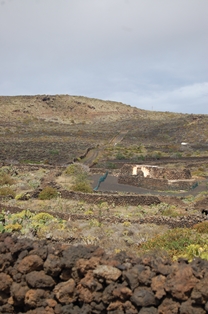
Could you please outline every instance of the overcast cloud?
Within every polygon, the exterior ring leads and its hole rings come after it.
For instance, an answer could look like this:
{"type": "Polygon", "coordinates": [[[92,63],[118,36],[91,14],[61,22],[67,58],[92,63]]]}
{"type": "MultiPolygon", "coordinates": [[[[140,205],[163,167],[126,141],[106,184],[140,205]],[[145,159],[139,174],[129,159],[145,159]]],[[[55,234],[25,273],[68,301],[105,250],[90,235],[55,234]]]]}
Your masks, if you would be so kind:
{"type": "Polygon", "coordinates": [[[170,111],[188,113],[199,113],[208,114],[208,0],[0,0],[0,95],[70,94],[119,101],[143,109],[161,111],[170,111]]]}

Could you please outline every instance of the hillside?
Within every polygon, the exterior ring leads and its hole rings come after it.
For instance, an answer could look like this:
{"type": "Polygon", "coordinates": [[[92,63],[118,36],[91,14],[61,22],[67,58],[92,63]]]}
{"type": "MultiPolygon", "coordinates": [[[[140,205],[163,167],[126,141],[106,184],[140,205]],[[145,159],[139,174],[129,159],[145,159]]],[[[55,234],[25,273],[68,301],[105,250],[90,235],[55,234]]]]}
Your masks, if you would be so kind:
{"type": "Polygon", "coordinates": [[[95,99],[78,96],[60,95],[49,96],[43,95],[39,95],[37,96],[4,96],[0,97],[0,105],[4,113],[3,119],[8,120],[14,112],[15,116],[13,115],[15,121],[17,117],[21,121],[27,118],[44,120],[47,122],[58,122],[64,124],[85,123],[90,124],[102,121],[108,122],[120,120],[128,118],[132,118],[135,114],[137,115],[143,111],[120,103],[111,101],[106,101],[95,99]]]}
{"type": "Polygon", "coordinates": [[[121,313],[125,314],[148,313],[207,313],[208,307],[207,280],[208,267],[208,115],[198,115],[148,111],[130,107],[121,103],[65,95],[47,96],[32,96],[0,97],[0,274],[0,313],[121,313]],[[141,169],[135,177],[130,170],[136,167],[150,169],[145,179],[141,178],[141,169]],[[104,173],[108,176],[105,181],[98,185],[104,173]],[[152,178],[149,173],[157,173],[152,178]]]}
{"type": "Polygon", "coordinates": [[[1,147],[0,156],[0,161],[16,162],[49,163],[57,163],[62,164],[69,163],[75,158],[81,155],[90,147],[95,147],[98,145],[117,144],[116,137],[119,137],[119,141],[120,145],[128,149],[134,146],[145,147],[146,151],[159,151],[171,154],[179,151],[181,142],[188,142],[191,146],[192,150],[197,152],[202,155],[206,154],[208,143],[208,115],[178,114],[180,113],[146,111],[116,102],[100,100],[77,96],[61,95],[39,95],[35,96],[0,96],[0,143],[1,147]]]}

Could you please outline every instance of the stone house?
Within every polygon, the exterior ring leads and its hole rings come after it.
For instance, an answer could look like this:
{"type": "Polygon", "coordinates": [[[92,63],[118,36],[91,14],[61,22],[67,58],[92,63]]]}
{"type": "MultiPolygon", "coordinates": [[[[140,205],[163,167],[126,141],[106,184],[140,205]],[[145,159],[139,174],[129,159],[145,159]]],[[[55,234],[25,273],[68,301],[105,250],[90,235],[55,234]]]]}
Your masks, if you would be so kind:
{"type": "Polygon", "coordinates": [[[196,182],[192,177],[189,169],[185,169],[179,170],[166,168],[157,166],[147,165],[125,164],[121,169],[118,179],[118,183],[123,184],[127,184],[131,185],[150,189],[163,190],[187,190],[191,189],[196,182]]]}

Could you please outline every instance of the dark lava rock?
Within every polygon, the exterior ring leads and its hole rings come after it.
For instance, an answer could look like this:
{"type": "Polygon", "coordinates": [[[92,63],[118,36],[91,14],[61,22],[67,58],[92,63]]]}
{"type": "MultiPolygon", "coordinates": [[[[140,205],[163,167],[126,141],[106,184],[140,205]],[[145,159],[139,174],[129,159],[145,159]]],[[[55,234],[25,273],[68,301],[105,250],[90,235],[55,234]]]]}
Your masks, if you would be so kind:
{"type": "Polygon", "coordinates": [[[154,293],[149,289],[145,287],[139,287],[137,288],[136,288],[131,298],[132,303],[139,307],[139,306],[144,307],[155,305],[157,304],[156,299],[154,293]]]}
{"type": "Polygon", "coordinates": [[[54,243],[50,241],[34,241],[26,239],[21,239],[5,233],[0,235],[0,313],[19,314],[23,313],[32,314],[109,314],[170,314],[178,313],[183,314],[208,314],[208,261],[197,258],[191,263],[184,259],[172,263],[168,257],[157,257],[153,255],[145,256],[138,259],[121,254],[116,256],[108,255],[101,248],[93,246],[73,246],[63,243],[54,243]]]}
{"type": "Polygon", "coordinates": [[[32,271],[26,275],[26,281],[30,287],[35,288],[51,288],[55,286],[55,282],[52,277],[45,274],[44,271],[32,271]]]}

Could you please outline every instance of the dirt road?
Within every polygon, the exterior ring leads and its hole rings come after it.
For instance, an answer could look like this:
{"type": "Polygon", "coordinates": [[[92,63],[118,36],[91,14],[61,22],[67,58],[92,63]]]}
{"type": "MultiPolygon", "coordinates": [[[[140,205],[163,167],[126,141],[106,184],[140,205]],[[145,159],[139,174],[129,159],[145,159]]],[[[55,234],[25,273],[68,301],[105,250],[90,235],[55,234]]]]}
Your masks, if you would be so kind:
{"type": "MultiPolygon", "coordinates": [[[[98,157],[101,152],[105,150],[105,145],[100,146],[100,145],[94,148],[89,150],[87,154],[81,161],[84,164],[90,167],[92,166],[94,162],[98,157]]],[[[109,144],[114,145],[112,144],[117,145],[117,143],[121,142],[124,137],[128,132],[129,131],[122,131],[112,138],[109,142],[109,144]]]]}

